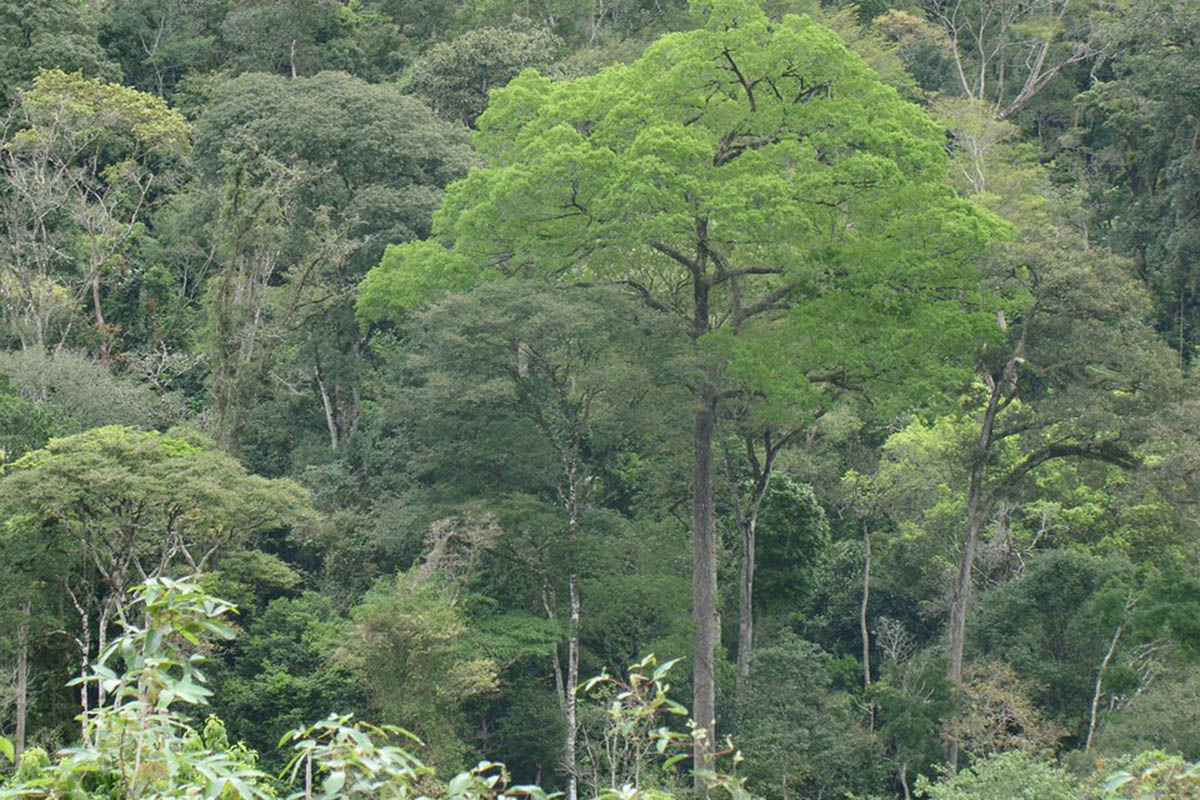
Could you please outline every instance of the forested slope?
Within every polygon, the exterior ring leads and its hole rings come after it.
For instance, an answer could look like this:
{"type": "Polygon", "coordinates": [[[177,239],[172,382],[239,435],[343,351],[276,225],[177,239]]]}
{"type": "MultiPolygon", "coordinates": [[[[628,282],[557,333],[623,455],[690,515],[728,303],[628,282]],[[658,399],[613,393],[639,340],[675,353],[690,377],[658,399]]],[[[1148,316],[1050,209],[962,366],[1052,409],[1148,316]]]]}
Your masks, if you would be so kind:
{"type": "Polygon", "coordinates": [[[576,797],[717,794],[779,798],[1192,797],[1200,758],[1200,415],[1193,376],[1200,338],[1200,9],[1197,0],[877,0],[846,6],[806,0],[349,0],[0,0],[0,779],[0,797],[60,797],[495,796],[509,779],[576,797]],[[390,725],[416,735],[389,750],[390,725]]]}

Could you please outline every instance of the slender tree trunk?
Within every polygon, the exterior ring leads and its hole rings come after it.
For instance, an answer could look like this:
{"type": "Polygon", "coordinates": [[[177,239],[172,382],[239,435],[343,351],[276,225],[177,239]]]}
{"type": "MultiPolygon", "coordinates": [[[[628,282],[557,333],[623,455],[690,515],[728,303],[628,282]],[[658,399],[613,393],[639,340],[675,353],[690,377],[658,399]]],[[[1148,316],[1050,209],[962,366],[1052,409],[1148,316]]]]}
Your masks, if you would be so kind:
{"type": "Polygon", "coordinates": [[[18,630],[16,690],[16,716],[14,738],[14,763],[19,764],[25,748],[27,717],[28,683],[29,620],[31,616],[31,604],[27,600],[23,608],[22,620],[18,630]]]}
{"type": "Polygon", "coordinates": [[[754,627],[753,612],[753,591],[756,556],[756,532],[757,514],[750,514],[742,522],[742,561],[739,585],[739,634],[738,639],[737,690],[740,697],[750,674],[750,658],[753,648],[754,627]]]}
{"type": "Polygon", "coordinates": [[[978,547],[979,534],[988,511],[989,504],[984,496],[983,480],[985,468],[992,444],[996,418],[999,411],[1003,390],[1002,382],[994,381],[980,430],[971,470],[968,495],[967,531],[958,565],[958,573],[951,604],[949,627],[949,658],[948,677],[953,684],[959,682],[962,676],[965,624],[972,588],[972,571],[978,547]]]}
{"type": "Polygon", "coordinates": [[[99,290],[100,284],[99,270],[97,270],[91,281],[91,289],[94,314],[99,340],[99,360],[102,365],[107,367],[109,363],[108,334],[102,310],[99,290]]]}
{"type": "Polygon", "coordinates": [[[564,464],[567,482],[568,542],[568,602],[569,606],[568,641],[568,658],[565,691],[565,717],[566,727],[564,756],[567,773],[567,800],[577,800],[578,775],[577,754],[577,700],[579,665],[580,598],[578,588],[578,537],[580,496],[578,463],[573,456],[579,452],[577,445],[564,464]]]}
{"type": "Polygon", "coordinates": [[[863,583],[862,599],[859,618],[862,647],[864,688],[869,688],[871,683],[870,639],[868,621],[868,615],[870,580],[872,554],[869,527],[864,523],[863,528],[864,558],[863,583]]]}
{"type": "Polygon", "coordinates": [[[949,658],[948,677],[952,683],[960,682],[962,675],[966,617],[972,591],[972,579],[973,565],[977,554],[979,534],[983,523],[982,464],[977,464],[972,470],[971,487],[968,499],[968,522],[965,540],[960,554],[957,577],[950,610],[949,631],[949,658]]]}
{"type": "MultiPolygon", "coordinates": [[[[81,638],[77,639],[80,650],[80,667],[79,678],[86,678],[89,672],[91,656],[91,640],[90,617],[84,608],[76,600],[75,605],[80,616],[81,628],[81,638]]],[[[81,682],[79,695],[81,710],[80,723],[83,742],[88,743],[87,731],[89,711],[89,699],[88,686],[87,682],[81,682]]]]}
{"type": "Polygon", "coordinates": [[[753,485],[749,504],[743,508],[729,453],[725,452],[725,463],[732,501],[742,541],[742,561],[739,585],[739,639],[736,678],[736,690],[739,696],[749,679],[751,658],[754,646],[754,577],[756,569],[756,550],[757,524],[773,475],[773,466],[776,455],[794,436],[796,431],[776,438],[769,429],[762,433],[763,457],[761,462],[756,455],[755,436],[745,436],[746,454],[752,471],[753,485]]]}
{"type": "Polygon", "coordinates": [[[322,403],[330,439],[330,448],[336,451],[342,442],[339,435],[339,422],[333,400],[322,376],[322,371],[318,363],[314,368],[315,380],[322,403]]]}
{"type": "Polygon", "coordinates": [[[570,574],[568,582],[569,594],[569,622],[568,661],[565,691],[566,728],[565,747],[565,759],[568,776],[566,800],[577,800],[578,793],[577,736],[577,700],[579,665],[579,639],[580,603],[577,582],[577,572],[573,569],[570,574]]]}
{"type": "Polygon", "coordinates": [[[1132,606],[1132,588],[1127,595],[1127,599],[1123,611],[1123,620],[1116,628],[1108,649],[1099,667],[1094,687],[1094,691],[1090,707],[1089,726],[1084,749],[1085,753],[1090,751],[1097,728],[1099,706],[1102,695],[1103,673],[1113,658],[1120,639],[1123,633],[1124,615],[1128,613],[1132,606]]]}
{"type": "MultiPolygon", "coordinates": [[[[1014,364],[1011,360],[1001,380],[992,382],[988,403],[981,426],[971,470],[968,497],[967,530],[958,565],[958,572],[951,604],[949,623],[948,672],[947,677],[952,685],[960,684],[962,678],[966,620],[972,592],[972,574],[978,548],[979,535],[990,506],[985,497],[983,483],[986,464],[992,443],[996,418],[1000,409],[1004,385],[1014,364]]],[[[951,738],[948,747],[947,760],[952,771],[957,767],[959,744],[956,738],[951,738]]]]}
{"type": "MultiPolygon", "coordinates": [[[[714,512],[712,447],[717,399],[715,369],[709,368],[707,380],[698,393],[693,440],[693,628],[693,714],[697,724],[706,731],[706,735],[696,739],[694,769],[698,771],[713,769],[713,745],[716,735],[715,682],[715,652],[719,634],[717,614],[716,549],[715,517],[714,512]]],[[[706,784],[699,774],[694,774],[694,786],[702,794],[706,784]]]]}

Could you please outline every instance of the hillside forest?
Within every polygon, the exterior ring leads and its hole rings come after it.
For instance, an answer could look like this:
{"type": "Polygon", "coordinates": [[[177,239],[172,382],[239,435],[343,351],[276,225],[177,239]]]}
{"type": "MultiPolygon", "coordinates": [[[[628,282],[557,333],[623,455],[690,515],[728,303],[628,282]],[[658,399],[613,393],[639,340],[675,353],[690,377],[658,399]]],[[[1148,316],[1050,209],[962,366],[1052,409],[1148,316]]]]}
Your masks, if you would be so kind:
{"type": "Polygon", "coordinates": [[[0,798],[304,798],[905,800],[1191,798],[1200,790],[1200,206],[1200,0],[556,0],[0,0],[0,798]]]}

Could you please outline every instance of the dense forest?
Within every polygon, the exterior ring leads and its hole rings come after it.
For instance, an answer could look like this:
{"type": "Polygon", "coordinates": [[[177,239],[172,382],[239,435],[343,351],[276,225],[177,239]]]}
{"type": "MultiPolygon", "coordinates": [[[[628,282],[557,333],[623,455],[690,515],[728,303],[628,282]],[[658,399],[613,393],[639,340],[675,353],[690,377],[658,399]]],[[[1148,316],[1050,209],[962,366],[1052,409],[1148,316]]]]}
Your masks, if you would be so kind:
{"type": "Polygon", "coordinates": [[[1191,798],[1200,790],[1200,421],[1193,374],[1200,351],[1200,0],[693,0],[235,0],[0,0],[0,798],[548,798],[979,798],[1191,798]]]}

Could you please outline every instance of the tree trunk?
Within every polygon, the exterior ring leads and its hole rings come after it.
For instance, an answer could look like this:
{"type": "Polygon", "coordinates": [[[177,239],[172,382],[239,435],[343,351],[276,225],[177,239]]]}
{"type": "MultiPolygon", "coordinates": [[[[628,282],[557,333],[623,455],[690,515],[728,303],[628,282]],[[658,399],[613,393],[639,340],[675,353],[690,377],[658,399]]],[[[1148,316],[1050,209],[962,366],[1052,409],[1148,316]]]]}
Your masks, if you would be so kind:
{"type": "MultiPolygon", "coordinates": [[[[992,380],[992,387],[982,423],[971,470],[968,498],[967,531],[958,565],[958,572],[951,604],[949,623],[948,672],[947,677],[952,685],[960,684],[962,678],[966,620],[972,592],[972,572],[978,548],[979,535],[990,505],[984,494],[983,480],[985,468],[992,444],[996,418],[1000,408],[1004,387],[1014,363],[1010,361],[1001,380],[992,380]]],[[[950,738],[947,759],[951,769],[956,770],[959,750],[957,738],[950,738]]]]}
{"type": "MultiPolygon", "coordinates": [[[[709,368],[705,383],[698,392],[693,441],[693,646],[693,714],[696,722],[707,734],[696,739],[694,770],[711,770],[713,766],[713,745],[716,736],[715,681],[715,652],[719,634],[717,615],[716,548],[712,463],[712,447],[717,399],[716,387],[717,377],[715,369],[709,368]]],[[[707,782],[698,774],[694,773],[694,785],[698,793],[703,793],[707,782]]]]}
{"type": "Polygon", "coordinates": [[[972,573],[978,547],[979,533],[983,525],[982,478],[982,464],[977,464],[972,470],[971,487],[968,499],[968,522],[965,541],[959,558],[957,578],[951,604],[949,624],[949,658],[948,677],[952,683],[960,682],[962,675],[966,617],[972,590],[972,573]]]}
{"type": "Polygon", "coordinates": [[[28,600],[24,606],[21,624],[18,630],[17,653],[16,698],[16,716],[13,746],[14,750],[14,763],[19,765],[25,746],[27,718],[28,688],[28,679],[29,621],[31,614],[31,605],[28,600]]]}
{"type": "Polygon", "coordinates": [[[98,268],[91,280],[91,289],[94,314],[99,340],[99,350],[98,354],[100,363],[107,368],[109,364],[108,338],[107,329],[102,310],[100,295],[100,277],[98,268]]]}
{"type": "Polygon", "coordinates": [[[869,528],[865,523],[863,529],[864,555],[863,588],[859,619],[862,645],[864,688],[869,688],[871,683],[870,637],[869,635],[868,616],[870,578],[871,562],[872,555],[869,528]]]}
{"type": "Polygon", "coordinates": [[[575,457],[578,453],[578,441],[570,456],[564,459],[565,475],[567,481],[568,543],[568,591],[569,613],[568,636],[568,658],[565,691],[565,721],[566,725],[564,757],[568,780],[566,800],[577,800],[578,770],[576,753],[577,745],[577,700],[579,665],[580,598],[578,588],[578,541],[580,494],[578,462],[575,457]]]}
{"type": "Polygon", "coordinates": [[[565,747],[565,761],[568,777],[566,800],[577,800],[578,772],[576,751],[577,747],[577,699],[579,664],[579,637],[580,605],[576,572],[573,568],[569,576],[568,584],[569,592],[569,622],[568,661],[565,691],[566,728],[565,747]]]}
{"type": "Polygon", "coordinates": [[[737,689],[739,697],[748,680],[750,672],[750,658],[753,648],[753,588],[756,557],[756,532],[757,514],[750,514],[742,523],[742,561],[739,585],[739,634],[738,638],[737,689]]]}
{"type": "Polygon", "coordinates": [[[1130,589],[1122,613],[1122,621],[1116,628],[1108,649],[1098,669],[1090,710],[1088,731],[1084,748],[1085,753],[1090,751],[1097,728],[1099,704],[1102,696],[1103,672],[1107,668],[1113,657],[1123,632],[1124,621],[1133,604],[1133,596],[1132,589],[1130,589]]]}
{"type": "Polygon", "coordinates": [[[739,697],[750,676],[750,659],[754,646],[753,592],[756,563],[756,545],[757,523],[772,479],[774,459],[780,451],[795,435],[795,431],[781,437],[774,437],[769,429],[762,433],[763,457],[761,461],[756,456],[754,436],[745,436],[747,458],[752,470],[753,486],[749,504],[743,509],[729,453],[725,454],[726,469],[735,513],[742,540],[742,562],[739,586],[739,639],[736,678],[736,690],[739,697]]]}

